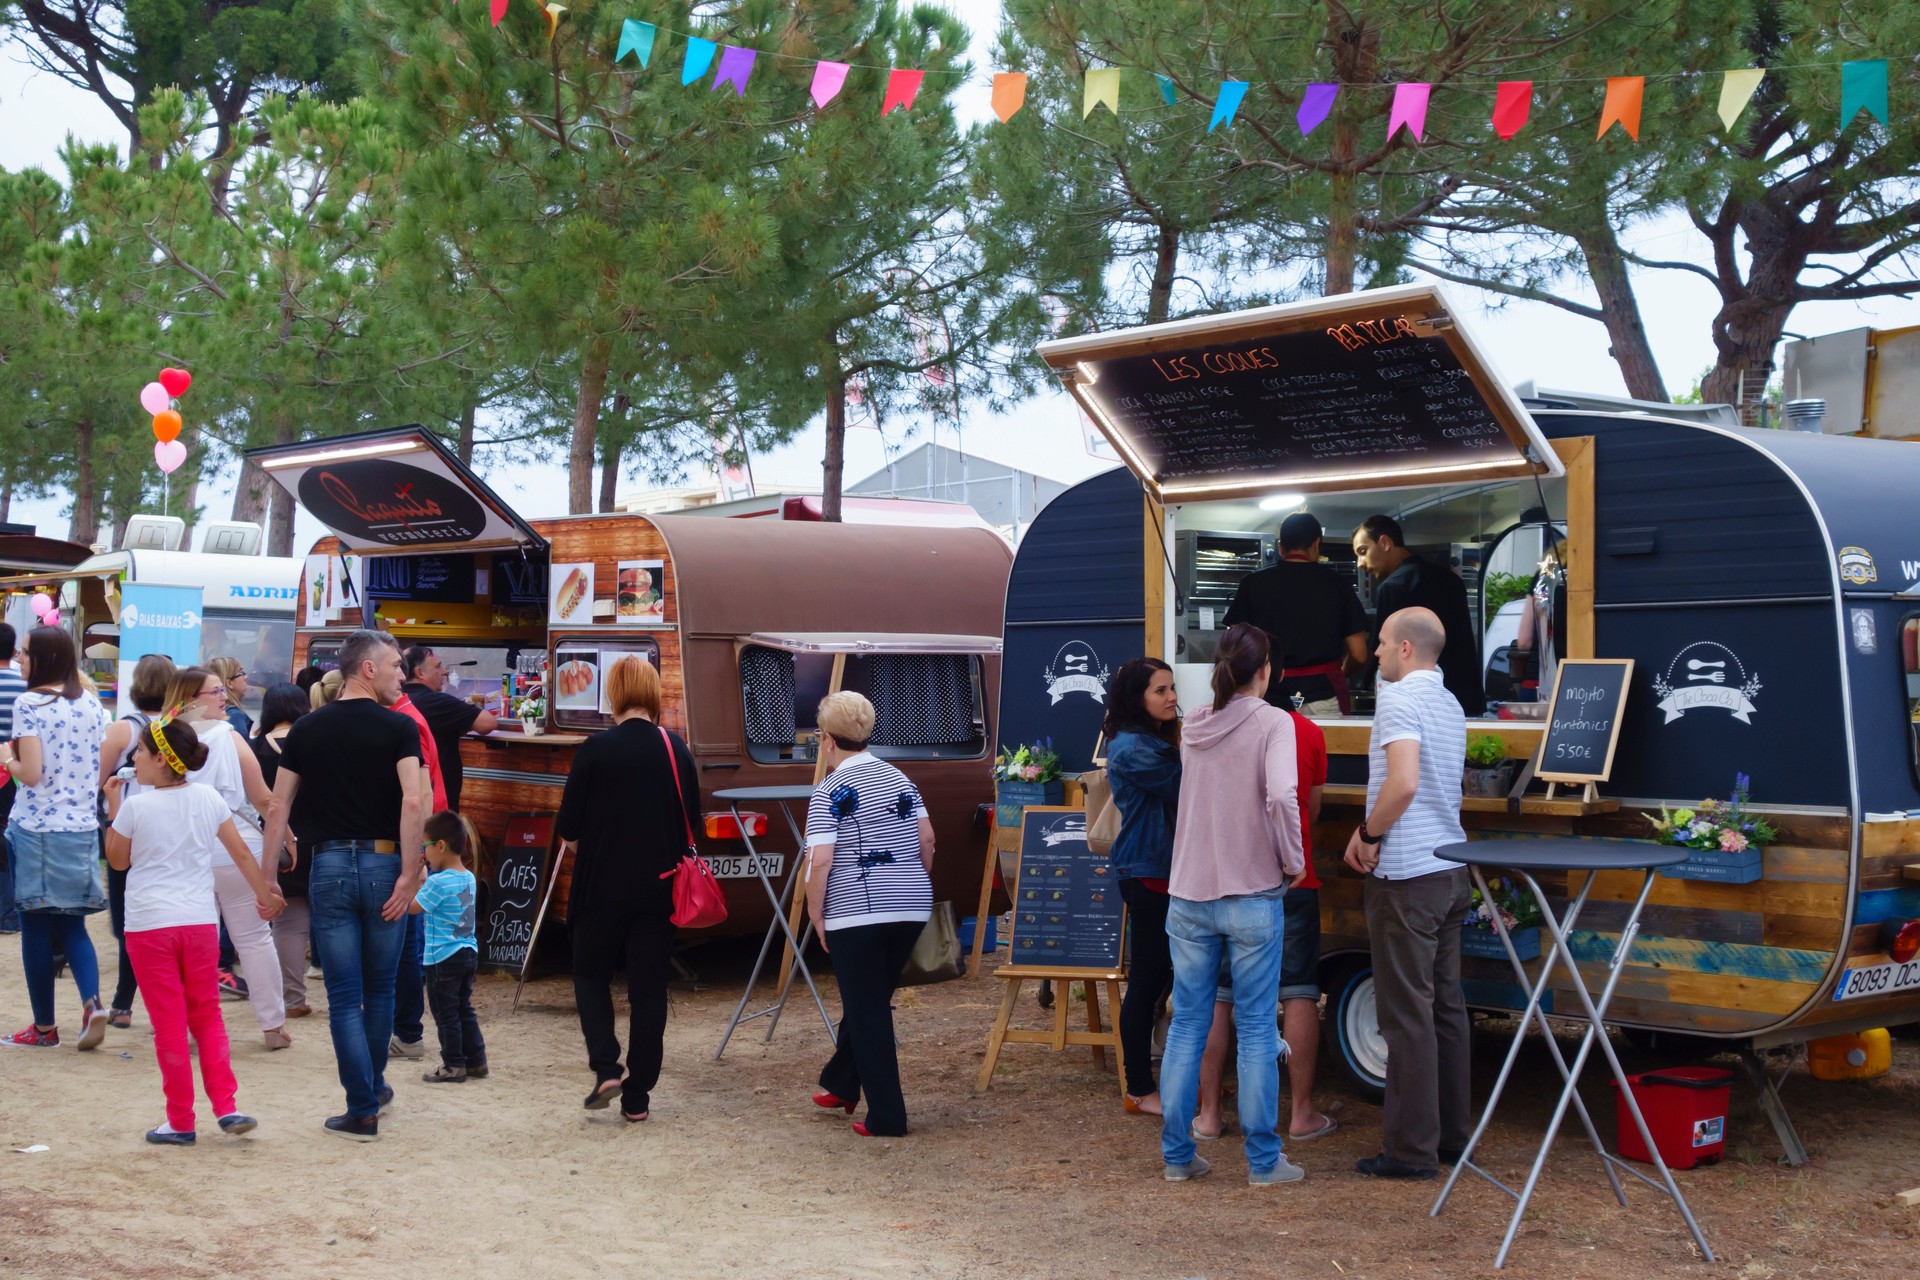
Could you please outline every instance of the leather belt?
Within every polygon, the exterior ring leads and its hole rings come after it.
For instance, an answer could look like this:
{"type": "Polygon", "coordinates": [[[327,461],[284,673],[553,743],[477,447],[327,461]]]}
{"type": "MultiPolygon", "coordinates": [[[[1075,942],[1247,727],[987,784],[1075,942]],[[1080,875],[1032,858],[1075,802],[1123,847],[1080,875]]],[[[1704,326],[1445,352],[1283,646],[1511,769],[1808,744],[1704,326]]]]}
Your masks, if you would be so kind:
{"type": "Polygon", "coordinates": [[[314,849],[316,854],[326,852],[331,849],[347,846],[370,847],[371,851],[377,854],[396,854],[398,850],[398,842],[391,840],[334,840],[321,843],[314,849]]]}

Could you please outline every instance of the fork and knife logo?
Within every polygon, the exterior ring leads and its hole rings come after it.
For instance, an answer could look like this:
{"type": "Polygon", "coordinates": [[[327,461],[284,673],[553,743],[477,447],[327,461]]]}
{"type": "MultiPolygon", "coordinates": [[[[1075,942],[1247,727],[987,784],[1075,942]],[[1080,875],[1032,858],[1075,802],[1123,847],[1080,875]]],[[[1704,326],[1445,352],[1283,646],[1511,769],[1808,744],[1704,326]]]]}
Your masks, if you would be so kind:
{"type": "Polygon", "coordinates": [[[1718,684],[1726,682],[1725,661],[1706,661],[1698,659],[1689,659],[1686,665],[1690,674],[1686,677],[1689,682],[1710,682],[1718,684]]]}

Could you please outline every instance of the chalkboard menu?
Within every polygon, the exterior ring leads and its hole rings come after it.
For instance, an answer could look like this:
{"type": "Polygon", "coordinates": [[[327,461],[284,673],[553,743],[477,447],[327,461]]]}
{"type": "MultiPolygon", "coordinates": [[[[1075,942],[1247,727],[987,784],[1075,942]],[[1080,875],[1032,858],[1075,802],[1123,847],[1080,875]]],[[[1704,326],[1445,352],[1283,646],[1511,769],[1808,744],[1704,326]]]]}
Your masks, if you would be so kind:
{"type": "Polygon", "coordinates": [[[515,553],[499,553],[493,557],[490,579],[491,601],[496,606],[538,606],[544,609],[548,603],[548,563],[544,556],[528,557],[515,553]]]}
{"type": "Polygon", "coordinates": [[[522,972],[530,955],[546,887],[547,862],[556,819],[554,814],[524,814],[511,817],[489,882],[489,913],[481,928],[479,967],[522,972]]]}
{"type": "Polygon", "coordinates": [[[1121,966],[1124,908],[1116,875],[1108,858],[1094,854],[1087,845],[1085,812],[1081,809],[1044,806],[1025,808],[1011,931],[1011,964],[1090,969],[1110,973],[1121,966]]]}
{"type": "Polygon", "coordinates": [[[366,596],[370,599],[396,599],[425,602],[470,603],[474,600],[475,577],[472,557],[464,555],[370,556],[365,560],[366,596]]]}
{"type": "Polygon", "coordinates": [[[1632,659],[1562,659],[1558,666],[1536,776],[1549,781],[1594,782],[1607,780],[1610,774],[1634,664],[1632,659]]]}

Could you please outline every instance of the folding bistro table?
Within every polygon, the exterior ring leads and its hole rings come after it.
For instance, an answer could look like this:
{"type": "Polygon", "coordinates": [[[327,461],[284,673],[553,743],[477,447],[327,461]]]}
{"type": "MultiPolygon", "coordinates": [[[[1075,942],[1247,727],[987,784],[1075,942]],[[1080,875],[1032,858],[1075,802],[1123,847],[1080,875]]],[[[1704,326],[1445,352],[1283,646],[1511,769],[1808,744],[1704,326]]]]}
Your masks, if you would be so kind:
{"type": "Polygon", "coordinates": [[[1492,920],[1521,985],[1530,993],[1510,1048],[1479,1123],[1430,1213],[1439,1215],[1464,1170],[1470,1169],[1518,1201],[1494,1264],[1502,1268],[1569,1106],[1576,1110],[1621,1206],[1628,1203],[1616,1169],[1623,1170],[1671,1199],[1707,1262],[1715,1258],[1654,1142],[1605,1030],[1604,1016],[1622,972],[1658,868],[1684,861],[1688,852],[1682,848],[1629,840],[1532,837],[1509,840],[1464,842],[1438,848],[1436,857],[1467,865],[1484,901],[1492,901],[1484,868],[1503,868],[1518,874],[1537,901],[1551,942],[1536,979],[1529,975],[1497,910],[1492,920]],[[1471,1161],[1481,1139],[1487,1130],[1532,1023],[1537,1020],[1564,1086],[1523,1189],[1517,1193],[1471,1161]],[[1587,901],[1598,871],[1639,871],[1644,880],[1607,962],[1607,975],[1597,1001],[1590,996],[1568,940],[1587,901]],[[1610,1067],[1624,1105],[1651,1156],[1659,1182],[1607,1151],[1577,1089],[1579,1077],[1596,1043],[1610,1067]],[[1578,1002],[1579,1014],[1560,1015],[1586,1023],[1572,1066],[1565,1060],[1541,1002],[1557,962],[1563,966],[1578,1002]],[[1569,898],[1563,920],[1557,918],[1535,872],[1585,874],[1579,890],[1569,898]]]}
{"type": "Polygon", "coordinates": [[[765,1016],[770,1018],[766,1039],[770,1041],[791,985],[792,971],[788,973],[773,1004],[747,1015],[745,1010],[777,934],[784,934],[793,951],[794,967],[805,981],[820,1013],[830,1042],[837,1034],[806,963],[803,946],[815,926],[809,918],[797,940],[787,920],[787,906],[800,890],[806,857],[803,835],[790,807],[793,802],[809,802],[815,788],[807,785],[733,788],[714,792],[714,798],[729,804],[755,873],[768,896],[773,916],[740,1001],[714,1056],[718,1060],[739,1025],[765,1016]],[[742,803],[773,803],[779,807],[793,835],[796,852],[782,891],[776,892],[753,845],[749,829],[739,810],[742,803]]]}

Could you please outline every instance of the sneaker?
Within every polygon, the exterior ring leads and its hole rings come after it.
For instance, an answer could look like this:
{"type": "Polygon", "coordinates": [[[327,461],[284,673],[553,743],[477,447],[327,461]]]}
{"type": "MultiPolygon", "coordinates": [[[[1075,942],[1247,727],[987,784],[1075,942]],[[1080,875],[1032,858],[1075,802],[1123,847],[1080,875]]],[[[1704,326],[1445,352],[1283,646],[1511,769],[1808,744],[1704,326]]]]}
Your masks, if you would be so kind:
{"type": "Polygon", "coordinates": [[[1306,1176],[1304,1169],[1289,1162],[1283,1154],[1273,1169],[1265,1172],[1249,1172],[1249,1185],[1254,1186],[1276,1185],[1300,1181],[1306,1176]]]}
{"type": "Polygon", "coordinates": [[[43,1031],[35,1025],[30,1025],[22,1031],[0,1039],[0,1045],[19,1047],[56,1047],[60,1044],[57,1028],[43,1031]]]}
{"type": "Polygon", "coordinates": [[[423,1073],[422,1080],[427,1083],[461,1083],[466,1081],[469,1073],[465,1067],[451,1067],[443,1065],[431,1072],[423,1073]]]}
{"type": "Polygon", "coordinates": [[[365,1143],[378,1141],[378,1117],[357,1118],[350,1115],[341,1115],[326,1119],[323,1127],[328,1133],[352,1141],[365,1143]]]}
{"type": "Polygon", "coordinates": [[[1211,1172],[1212,1167],[1206,1159],[1196,1154],[1192,1161],[1184,1165],[1164,1165],[1163,1174],[1166,1181],[1173,1182],[1192,1180],[1205,1176],[1211,1172]]]}
{"type": "Polygon", "coordinates": [[[229,969],[218,969],[218,987],[222,998],[240,1000],[248,998],[248,987],[243,977],[229,969]]]}
{"type": "Polygon", "coordinates": [[[145,1136],[147,1142],[157,1145],[192,1146],[197,1141],[194,1131],[178,1131],[164,1125],[147,1132],[145,1136]]]}
{"type": "Polygon", "coordinates": [[[257,1120],[242,1113],[234,1112],[217,1119],[219,1126],[223,1133],[235,1136],[247,1134],[257,1128],[257,1120]]]}
{"type": "Polygon", "coordinates": [[[87,1051],[97,1048],[104,1040],[108,1024],[107,1014],[97,999],[83,1002],[83,1030],[75,1045],[79,1051],[87,1051]]]}
{"type": "Polygon", "coordinates": [[[1420,1181],[1433,1180],[1437,1175],[1437,1169],[1408,1165],[1383,1153],[1356,1161],[1355,1170],[1364,1176],[1403,1180],[1420,1181]]]}
{"type": "Polygon", "coordinates": [[[466,1069],[468,1079],[485,1079],[489,1074],[489,1066],[483,1061],[477,1064],[470,1063],[466,1069]]]}
{"type": "Polygon", "coordinates": [[[424,1039],[409,1041],[394,1036],[389,1044],[390,1055],[416,1060],[423,1058],[425,1053],[424,1039]]]}

